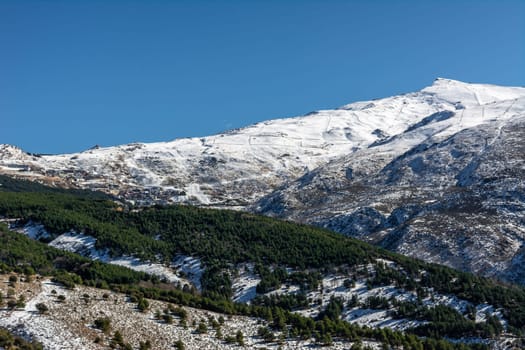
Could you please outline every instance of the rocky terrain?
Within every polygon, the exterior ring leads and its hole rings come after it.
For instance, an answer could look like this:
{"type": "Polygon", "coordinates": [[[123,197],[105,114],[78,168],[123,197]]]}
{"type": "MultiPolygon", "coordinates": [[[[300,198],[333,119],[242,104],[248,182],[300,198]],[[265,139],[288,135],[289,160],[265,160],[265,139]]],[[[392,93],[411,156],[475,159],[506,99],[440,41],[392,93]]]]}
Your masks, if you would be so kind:
{"type": "Polygon", "coordinates": [[[478,107],[464,108],[454,111],[437,113],[425,121],[414,124],[403,133],[387,141],[333,161],[260,200],[254,208],[257,212],[314,224],[366,240],[403,254],[514,282],[525,283],[522,265],[525,233],[525,114],[522,108],[524,99],[485,102],[478,107]],[[421,138],[401,152],[391,151],[415,138],[421,138]],[[466,127],[460,123],[482,119],[486,122],[466,127]]]}
{"type": "MultiPolygon", "coordinates": [[[[47,349],[107,349],[115,340],[115,331],[120,333],[124,344],[130,344],[133,349],[138,349],[141,342],[151,344],[151,349],[177,349],[176,344],[180,342],[188,349],[237,349],[241,348],[260,349],[295,349],[315,346],[311,339],[306,340],[266,341],[258,334],[258,328],[267,326],[265,321],[254,318],[221,314],[189,307],[182,307],[186,316],[172,316],[174,310],[180,306],[160,301],[149,300],[149,308],[142,313],[126,295],[99,289],[80,286],[70,290],[38,276],[31,283],[23,282],[23,275],[22,279],[14,284],[12,299],[18,299],[23,296],[26,304],[14,309],[0,307],[0,326],[6,327],[16,333],[38,341],[47,349]],[[109,327],[105,330],[97,328],[96,320],[107,319],[109,327]],[[237,332],[242,332],[242,344],[237,339],[237,332]],[[46,310],[42,311],[41,305],[46,305],[46,310]],[[172,317],[162,317],[168,314],[172,317]]],[[[7,295],[10,276],[0,274],[0,291],[7,295]]],[[[333,345],[323,348],[330,349],[343,349],[352,344],[335,341],[333,345]]],[[[364,342],[373,349],[379,349],[381,345],[376,342],[364,342]]]]}
{"type": "Polygon", "coordinates": [[[301,117],[273,120],[213,136],[150,144],[139,143],[107,148],[94,148],[77,154],[55,155],[28,154],[13,146],[0,146],[0,172],[61,186],[102,190],[139,204],[182,203],[247,210],[263,214],[321,226],[366,240],[404,254],[521,284],[525,284],[525,273],[521,267],[525,257],[525,214],[524,160],[525,89],[468,83],[438,78],[432,85],[420,91],[373,101],[353,103],[334,110],[317,111],[301,117]]]}

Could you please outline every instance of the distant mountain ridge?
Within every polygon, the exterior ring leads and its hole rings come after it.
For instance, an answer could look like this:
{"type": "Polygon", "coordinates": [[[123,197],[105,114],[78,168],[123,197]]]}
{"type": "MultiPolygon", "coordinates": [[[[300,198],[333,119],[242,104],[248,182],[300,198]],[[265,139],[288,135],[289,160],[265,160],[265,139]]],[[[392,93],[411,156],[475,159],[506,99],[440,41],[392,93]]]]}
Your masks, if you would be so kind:
{"type": "Polygon", "coordinates": [[[301,117],[272,120],[213,136],[146,144],[140,143],[88,150],[81,153],[47,156],[30,155],[12,146],[0,145],[0,172],[63,186],[101,190],[142,204],[163,203],[182,203],[247,210],[325,227],[372,242],[404,254],[474,272],[524,284],[525,274],[521,262],[525,260],[525,156],[525,88],[466,83],[438,78],[432,85],[417,92],[371,101],[353,103],[336,109],[319,111],[301,117]]]}

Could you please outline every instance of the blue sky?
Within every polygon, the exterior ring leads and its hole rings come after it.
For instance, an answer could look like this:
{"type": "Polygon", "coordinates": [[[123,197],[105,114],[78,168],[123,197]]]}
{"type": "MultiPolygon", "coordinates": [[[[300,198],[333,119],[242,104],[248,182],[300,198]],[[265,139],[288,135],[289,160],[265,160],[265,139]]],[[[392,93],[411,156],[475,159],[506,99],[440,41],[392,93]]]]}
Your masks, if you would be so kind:
{"type": "Polygon", "coordinates": [[[525,0],[476,1],[253,1],[0,1],[0,143],[14,144],[29,152],[42,153],[60,153],[80,151],[97,144],[105,146],[134,142],[166,141],[181,137],[202,136],[268,119],[300,115],[313,110],[336,107],[354,101],[378,98],[421,89],[438,77],[505,85],[525,86],[525,0]]]}

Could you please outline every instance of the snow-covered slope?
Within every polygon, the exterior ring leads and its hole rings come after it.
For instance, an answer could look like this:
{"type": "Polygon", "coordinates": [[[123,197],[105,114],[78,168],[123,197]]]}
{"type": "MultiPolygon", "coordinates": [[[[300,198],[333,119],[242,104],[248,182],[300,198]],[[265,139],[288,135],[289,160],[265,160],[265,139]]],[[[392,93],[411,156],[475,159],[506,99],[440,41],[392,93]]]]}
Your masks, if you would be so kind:
{"type": "Polygon", "coordinates": [[[60,185],[102,190],[142,204],[157,203],[184,203],[250,210],[269,215],[325,226],[344,233],[359,236],[403,253],[461,268],[525,283],[525,273],[518,268],[525,258],[524,185],[525,88],[466,83],[438,78],[432,85],[417,92],[372,101],[352,103],[337,109],[318,111],[301,117],[272,120],[213,136],[147,144],[139,143],[106,148],[94,148],[81,153],[61,155],[30,155],[10,145],[0,145],[0,172],[60,185]],[[494,253],[504,248],[504,253],[494,253]]]}
{"type": "Polygon", "coordinates": [[[404,254],[474,272],[524,284],[525,272],[523,268],[525,236],[525,108],[524,88],[507,89],[441,80],[421,91],[457,109],[445,108],[414,123],[403,132],[379,144],[373,144],[352,154],[334,160],[260,200],[254,208],[261,213],[319,225],[373,242],[404,254]]]}
{"type": "MultiPolygon", "coordinates": [[[[59,178],[77,187],[94,188],[116,192],[132,198],[153,197],[169,201],[219,205],[247,205],[287,181],[293,180],[327,162],[403,133],[409,127],[436,113],[447,111],[456,112],[465,106],[478,106],[478,101],[489,103],[515,99],[525,95],[523,89],[470,85],[448,80],[439,79],[430,87],[420,92],[368,102],[358,102],[338,109],[314,112],[302,117],[274,120],[260,123],[241,129],[203,138],[180,139],[170,142],[144,144],[138,143],[106,148],[94,148],[81,153],[60,155],[29,155],[14,147],[6,145],[0,147],[0,163],[2,170],[52,179],[59,178]],[[138,189],[140,193],[134,193],[132,189],[138,189]]],[[[484,122],[467,112],[457,128],[464,128],[484,122]]],[[[424,135],[414,133],[405,143],[418,143],[424,135]]]]}

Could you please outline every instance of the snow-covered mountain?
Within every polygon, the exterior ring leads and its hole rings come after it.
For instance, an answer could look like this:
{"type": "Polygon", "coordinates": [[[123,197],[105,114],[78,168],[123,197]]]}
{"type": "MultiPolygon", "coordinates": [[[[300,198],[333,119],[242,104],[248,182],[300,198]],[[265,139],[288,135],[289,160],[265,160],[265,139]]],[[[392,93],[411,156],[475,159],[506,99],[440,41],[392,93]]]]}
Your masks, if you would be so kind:
{"type": "Polygon", "coordinates": [[[311,223],[366,240],[407,255],[519,283],[525,284],[525,183],[525,101],[523,88],[502,88],[483,85],[472,85],[453,81],[440,80],[415,95],[419,98],[425,95],[441,103],[434,113],[419,118],[403,132],[330,162],[263,198],[253,207],[260,213],[311,223]]]}
{"type": "Polygon", "coordinates": [[[525,95],[525,88],[463,83],[455,80],[437,79],[432,85],[417,92],[371,101],[354,103],[332,110],[317,111],[301,117],[273,120],[212,136],[146,144],[138,143],[106,148],[94,148],[81,153],[60,155],[30,155],[10,145],[0,146],[0,172],[67,186],[103,190],[140,203],[177,202],[247,210],[327,227],[343,233],[361,237],[402,253],[525,284],[525,270],[519,267],[525,259],[525,95]]]}
{"type": "MultiPolygon", "coordinates": [[[[318,111],[302,117],[274,120],[208,137],[183,139],[167,142],[145,144],[138,143],[106,148],[94,148],[81,153],[45,156],[29,155],[18,149],[5,145],[0,148],[1,164],[3,171],[14,171],[19,174],[44,176],[51,179],[57,177],[78,187],[95,188],[129,194],[135,188],[156,193],[160,190],[168,191],[167,200],[222,206],[227,205],[248,205],[288,181],[292,181],[314,169],[331,161],[382,142],[399,135],[428,116],[441,111],[454,111],[463,104],[478,106],[477,99],[489,101],[519,97],[522,89],[512,89],[475,86],[475,93],[470,93],[469,85],[447,80],[437,80],[433,86],[420,92],[369,102],[359,102],[333,110],[318,111]],[[497,92],[497,98],[491,95],[492,89],[497,92]]],[[[404,143],[396,142],[397,148],[419,143],[424,134],[412,132],[411,139],[404,138],[404,143]]],[[[463,128],[483,122],[478,118],[467,118],[462,123],[463,128]]]]}

